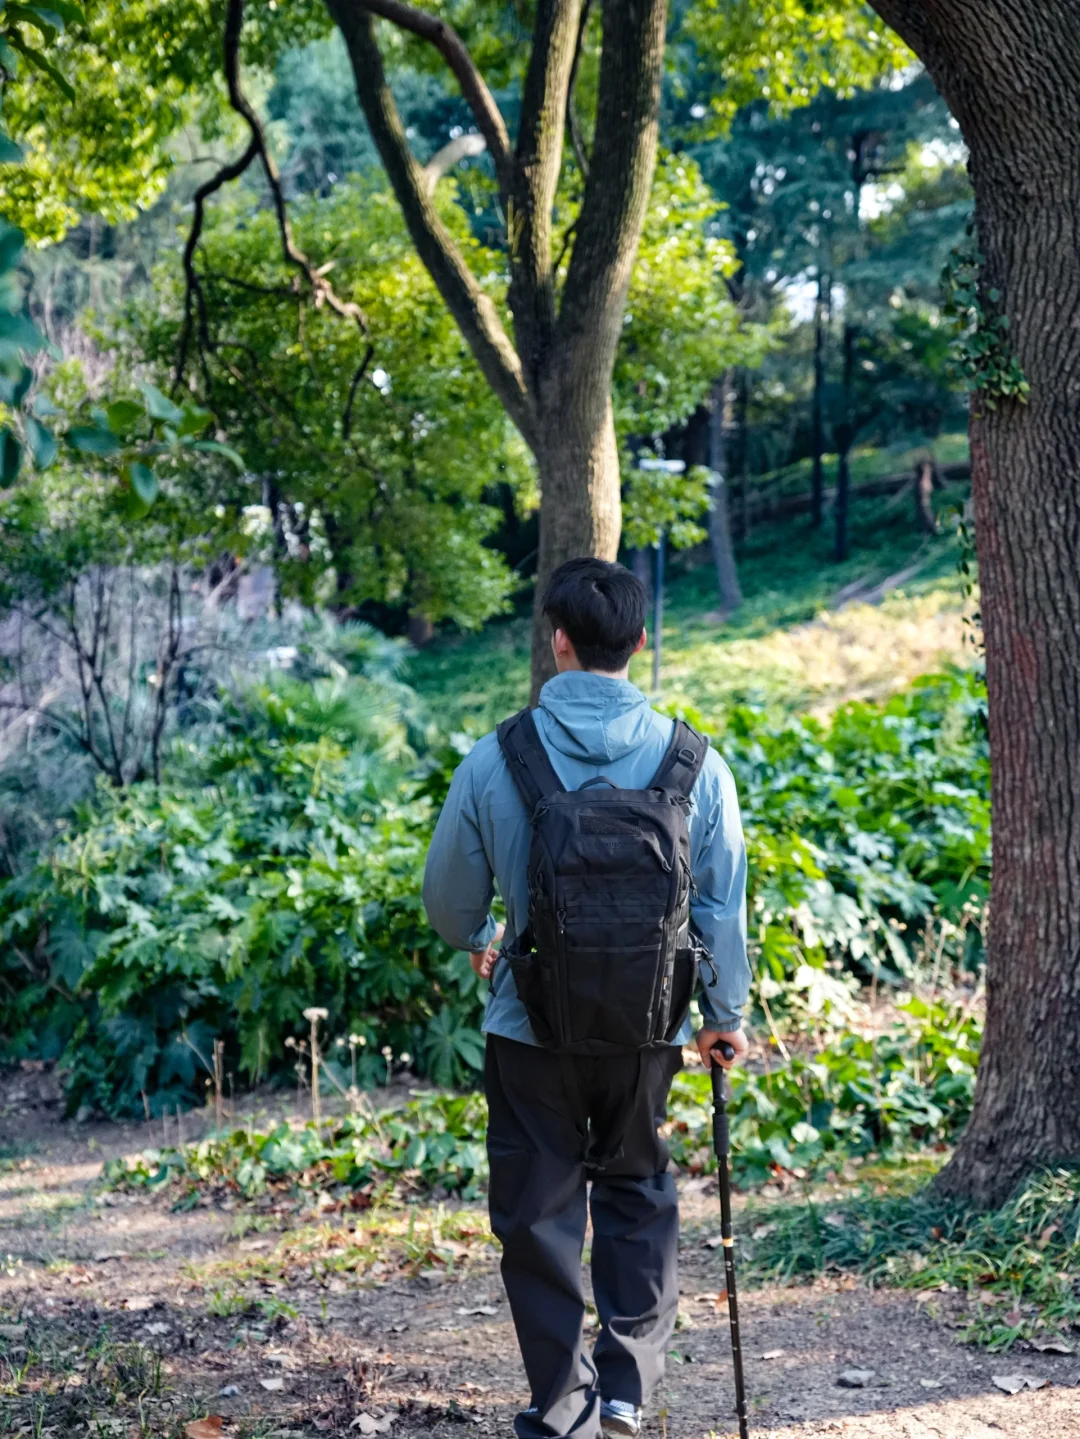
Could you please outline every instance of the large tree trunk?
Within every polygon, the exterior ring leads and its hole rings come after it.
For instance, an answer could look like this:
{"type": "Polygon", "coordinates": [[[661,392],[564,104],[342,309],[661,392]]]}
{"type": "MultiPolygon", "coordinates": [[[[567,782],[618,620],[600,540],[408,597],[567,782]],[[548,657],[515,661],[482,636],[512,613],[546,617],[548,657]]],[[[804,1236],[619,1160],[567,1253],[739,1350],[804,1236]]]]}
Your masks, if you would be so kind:
{"type": "Polygon", "coordinates": [[[540,610],[544,589],[553,570],[570,558],[591,555],[614,561],[617,554],[621,527],[620,471],[610,393],[610,373],[593,376],[557,389],[550,412],[541,412],[541,440],[536,450],[542,497],[537,575],[532,635],[531,702],[536,704],[541,686],[555,673],[550,630],[540,610]]]}
{"type": "Polygon", "coordinates": [[[972,1121],[938,1183],[943,1190],[983,1205],[998,1204],[1034,1166],[1080,1158],[1080,418],[1080,85],[1080,7],[1068,0],[875,0],[875,7],[919,53],[959,122],[970,151],[985,307],[1009,316],[1008,342],[1030,385],[1030,400],[973,397],[972,479],[989,697],[993,841],[987,1022],[972,1121]]]}

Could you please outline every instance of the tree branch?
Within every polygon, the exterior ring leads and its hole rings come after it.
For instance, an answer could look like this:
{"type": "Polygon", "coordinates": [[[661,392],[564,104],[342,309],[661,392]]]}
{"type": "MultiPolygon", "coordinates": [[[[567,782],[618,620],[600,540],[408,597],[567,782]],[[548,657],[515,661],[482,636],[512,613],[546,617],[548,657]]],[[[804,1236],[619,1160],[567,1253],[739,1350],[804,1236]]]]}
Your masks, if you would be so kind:
{"type": "Polygon", "coordinates": [[[359,306],[338,296],[326,277],[325,267],[316,269],[296,243],[293,237],[283,190],[275,162],[269,150],[261,121],[243,92],[240,80],[240,44],[245,0],[229,0],[225,28],[225,74],[231,106],[247,123],[270,190],[280,233],[284,259],[305,277],[312,292],[317,309],[325,304],[340,316],[354,320],[365,335],[368,331],[367,320],[359,306]]]}
{"type": "Polygon", "coordinates": [[[471,133],[461,135],[450,141],[436,152],[423,167],[423,174],[429,196],[433,194],[439,181],[463,159],[479,156],[488,148],[482,135],[471,133]]]}
{"type": "Polygon", "coordinates": [[[579,121],[574,104],[574,96],[579,66],[592,5],[592,0],[583,0],[575,49],[568,82],[566,110],[566,126],[576,161],[583,177],[588,179],[589,165],[579,121]]]}
{"type": "Polygon", "coordinates": [[[500,186],[505,194],[509,192],[509,180],[512,163],[509,137],[501,112],[466,47],[452,27],[437,17],[397,0],[356,0],[364,9],[429,42],[441,53],[455,76],[493,159],[500,186]]]}
{"type": "Polygon", "coordinates": [[[559,348],[572,347],[579,338],[585,343],[577,348],[580,364],[610,366],[622,327],[623,306],[644,222],[655,165],[666,13],[666,0],[603,0],[603,45],[601,53],[596,131],[604,146],[604,165],[593,165],[588,176],[558,322],[559,348]]]}
{"type": "Polygon", "coordinates": [[[518,356],[491,299],[473,275],[428,194],[422,170],[409,149],[402,122],[385,75],[371,11],[359,0],[327,0],[327,5],[344,38],[355,75],[358,94],[372,134],[419,255],[447,305],[491,387],[529,444],[536,443],[535,411],[518,356]]]}
{"type": "Polygon", "coordinates": [[[556,314],[554,275],[552,264],[552,212],[563,156],[563,141],[570,80],[580,29],[581,0],[538,0],[531,52],[522,95],[522,108],[516,152],[515,182],[508,201],[508,232],[511,262],[511,279],[508,298],[514,318],[518,347],[528,378],[534,385],[545,364],[552,343],[556,314]]]}

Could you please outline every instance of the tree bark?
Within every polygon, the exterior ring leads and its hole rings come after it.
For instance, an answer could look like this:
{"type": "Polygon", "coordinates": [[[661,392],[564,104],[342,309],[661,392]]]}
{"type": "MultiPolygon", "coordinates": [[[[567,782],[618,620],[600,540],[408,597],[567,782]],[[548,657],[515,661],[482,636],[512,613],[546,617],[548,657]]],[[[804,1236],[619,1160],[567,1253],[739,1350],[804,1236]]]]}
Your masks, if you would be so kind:
{"type": "Polygon", "coordinates": [[[938,1182],[943,1191],[983,1205],[997,1205],[1034,1167],[1080,1158],[1080,565],[1080,254],[1076,242],[1080,224],[1080,8],[1067,0],[875,0],[875,8],[919,54],[958,121],[970,152],[984,307],[1009,317],[1008,342],[1030,385],[1030,402],[975,393],[971,426],[972,482],[986,656],[992,777],[993,855],[985,1037],[971,1122],[938,1182]]]}
{"type": "Polygon", "coordinates": [[[854,441],[853,402],[855,327],[849,322],[845,322],[843,336],[843,375],[844,421],[837,428],[838,467],[834,515],[835,534],[834,545],[834,559],[840,563],[848,558],[849,548],[850,452],[854,441]]]}
{"type": "Polygon", "coordinates": [[[934,489],[940,487],[935,482],[935,465],[931,459],[923,459],[916,464],[914,474],[914,487],[916,527],[924,533],[933,534],[937,532],[937,521],[934,513],[932,498],[934,489]]]}
{"type": "Polygon", "coordinates": [[[813,383],[812,412],[812,442],[813,462],[811,523],[814,528],[820,527],[824,514],[824,395],[825,373],[825,280],[819,268],[814,319],[813,383]]]}
{"type": "Polygon", "coordinates": [[[708,527],[720,601],[720,613],[726,619],[741,606],[743,601],[732,539],[730,515],[730,488],[727,482],[728,464],[727,439],[731,426],[731,408],[733,397],[729,375],[713,389],[709,422],[709,460],[712,477],[711,486],[712,509],[709,514],[708,527]]]}

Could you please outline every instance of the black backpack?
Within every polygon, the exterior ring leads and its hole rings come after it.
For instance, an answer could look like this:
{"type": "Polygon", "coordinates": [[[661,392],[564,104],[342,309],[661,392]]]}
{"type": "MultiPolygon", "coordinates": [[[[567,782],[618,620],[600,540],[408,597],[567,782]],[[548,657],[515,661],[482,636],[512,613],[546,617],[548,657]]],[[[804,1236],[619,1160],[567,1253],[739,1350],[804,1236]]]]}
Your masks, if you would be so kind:
{"type": "Polygon", "coordinates": [[[532,820],[528,927],[503,949],[538,1043],[558,1053],[598,1056],[644,1050],[672,1042],[684,1022],[695,990],[698,962],[709,957],[690,925],[690,896],[693,889],[687,821],[692,788],[703,764],[708,741],[681,721],[676,721],[672,741],[648,789],[621,789],[604,776],[590,779],[576,791],[566,791],[553,769],[528,708],[498,727],[499,745],[532,820]]]}

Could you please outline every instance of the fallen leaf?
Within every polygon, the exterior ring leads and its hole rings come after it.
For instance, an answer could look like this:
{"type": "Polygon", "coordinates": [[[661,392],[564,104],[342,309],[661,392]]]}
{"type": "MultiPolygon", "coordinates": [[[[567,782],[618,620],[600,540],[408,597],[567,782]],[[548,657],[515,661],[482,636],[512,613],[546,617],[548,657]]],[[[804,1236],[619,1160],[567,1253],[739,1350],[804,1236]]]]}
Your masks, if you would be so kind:
{"type": "Polygon", "coordinates": [[[853,1368],[842,1371],[837,1378],[836,1382],[839,1387],[854,1389],[859,1389],[867,1387],[875,1377],[876,1372],[868,1369],[857,1369],[853,1368]]]}
{"type": "Polygon", "coordinates": [[[392,1420],[388,1415],[377,1421],[371,1414],[362,1411],[352,1422],[350,1428],[358,1429],[362,1435],[373,1435],[379,1433],[389,1433],[392,1427],[392,1420]]]}
{"type": "Polygon", "coordinates": [[[1018,1327],[1022,1322],[1022,1311],[1018,1308],[1014,1308],[1006,1313],[1003,1317],[1003,1322],[1010,1327],[1018,1327]]]}
{"type": "MultiPolygon", "coordinates": [[[[718,1234],[709,1237],[702,1241],[702,1247],[712,1250],[721,1246],[723,1241],[722,1236],[718,1234]]],[[[756,1233],[753,1237],[757,1237],[756,1233]]]]}
{"type": "Polygon", "coordinates": [[[495,1306],[487,1305],[479,1305],[471,1307],[461,1307],[456,1310],[457,1314],[465,1316],[472,1316],[476,1315],[491,1316],[497,1314],[498,1310],[495,1306]]]}
{"type": "Polygon", "coordinates": [[[925,1378],[920,1378],[919,1383],[924,1389],[939,1389],[943,1387],[943,1381],[925,1378]]]}
{"type": "Polygon", "coordinates": [[[765,1223],[755,1227],[751,1233],[751,1238],[756,1241],[765,1238],[774,1233],[777,1227],[776,1223],[765,1223]]]}
{"type": "Polygon", "coordinates": [[[285,1380],[280,1377],[274,1377],[270,1378],[260,1378],[258,1383],[266,1390],[270,1392],[280,1392],[284,1390],[285,1386],[285,1380]]]}
{"type": "Polygon", "coordinates": [[[1061,1233],[1060,1226],[1056,1223],[1048,1226],[1041,1232],[1038,1242],[1038,1247],[1043,1248],[1047,1247],[1055,1234],[1061,1233]]]}
{"type": "Polygon", "coordinates": [[[1049,1381],[1044,1378],[1016,1373],[1001,1375],[991,1375],[991,1382],[998,1388],[1011,1395],[1017,1394],[1025,1390],[1037,1390],[1047,1386],[1049,1381]]]}
{"type": "Polygon", "coordinates": [[[85,1268],[78,1267],[65,1272],[65,1278],[67,1282],[74,1285],[87,1284],[91,1283],[91,1277],[89,1273],[85,1268]]]}
{"type": "Polygon", "coordinates": [[[239,1395],[240,1391],[239,1387],[235,1384],[229,1384],[222,1387],[219,1391],[219,1397],[235,1397],[239,1395]]]}
{"type": "Polygon", "coordinates": [[[716,1292],[707,1292],[694,1295],[694,1301],[700,1303],[715,1304],[719,1297],[716,1292]]]}
{"type": "Polygon", "coordinates": [[[262,1356],[263,1362],[272,1367],[291,1369],[298,1367],[298,1361],[294,1356],[286,1352],[278,1351],[269,1351],[262,1356]]]}
{"type": "Polygon", "coordinates": [[[408,1322],[401,1322],[391,1326],[391,1332],[396,1333],[401,1333],[406,1331],[409,1327],[408,1322]]]}
{"type": "Polygon", "coordinates": [[[1054,1336],[1049,1338],[1032,1340],[1033,1347],[1041,1352],[1068,1355],[1072,1355],[1076,1353],[1075,1347],[1062,1337],[1054,1336]]]}
{"type": "Polygon", "coordinates": [[[932,1237],[939,1242],[943,1237],[943,1229],[939,1226],[933,1226],[930,1231],[932,1237]]]}
{"type": "Polygon", "coordinates": [[[783,1356],[785,1351],[779,1348],[763,1352],[759,1357],[763,1360],[772,1360],[783,1356]]]}
{"type": "Polygon", "coordinates": [[[170,1326],[166,1323],[158,1321],[147,1325],[145,1331],[148,1335],[155,1336],[162,1336],[170,1333],[170,1326]]]}
{"type": "Polygon", "coordinates": [[[823,1215],[823,1222],[834,1228],[839,1229],[846,1227],[846,1218],[841,1214],[835,1211],[823,1215]]]}
{"type": "Polygon", "coordinates": [[[140,1296],[128,1296],[124,1301],[123,1307],[128,1311],[135,1312],[142,1312],[150,1310],[154,1307],[154,1300],[149,1296],[142,1295],[140,1296]]]}
{"type": "Polygon", "coordinates": [[[272,1241],[266,1238],[254,1238],[240,1241],[238,1247],[241,1251],[256,1251],[269,1248],[272,1241]]]}
{"type": "Polygon", "coordinates": [[[10,1340],[23,1340],[26,1336],[26,1325],[17,1323],[4,1323],[0,1325],[0,1338],[10,1340]]]}
{"type": "Polygon", "coordinates": [[[184,1432],[188,1439],[221,1439],[224,1420],[221,1415],[210,1415],[203,1419],[193,1421],[185,1425],[184,1432]]]}

